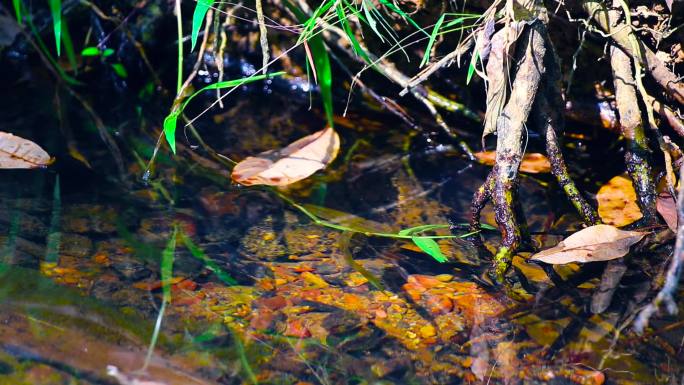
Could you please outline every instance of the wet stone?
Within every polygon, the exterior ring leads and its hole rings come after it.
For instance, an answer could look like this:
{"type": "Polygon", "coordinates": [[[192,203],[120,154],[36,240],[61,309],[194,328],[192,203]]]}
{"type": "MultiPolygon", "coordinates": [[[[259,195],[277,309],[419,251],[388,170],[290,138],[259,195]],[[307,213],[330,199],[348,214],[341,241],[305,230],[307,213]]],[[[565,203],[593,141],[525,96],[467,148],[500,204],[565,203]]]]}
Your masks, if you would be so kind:
{"type": "Polygon", "coordinates": [[[71,233],[62,233],[60,236],[60,248],[59,250],[60,254],[82,258],[89,257],[93,249],[93,242],[88,238],[82,235],[71,233]]]}
{"type": "Polygon", "coordinates": [[[61,229],[66,232],[81,233],[109,234],[116,231],[116,224],[117,214],[115,209],[111,207],[107,207],[99,205],[83,204],[74,204],[64,208],[62,212],[61,229]]]}

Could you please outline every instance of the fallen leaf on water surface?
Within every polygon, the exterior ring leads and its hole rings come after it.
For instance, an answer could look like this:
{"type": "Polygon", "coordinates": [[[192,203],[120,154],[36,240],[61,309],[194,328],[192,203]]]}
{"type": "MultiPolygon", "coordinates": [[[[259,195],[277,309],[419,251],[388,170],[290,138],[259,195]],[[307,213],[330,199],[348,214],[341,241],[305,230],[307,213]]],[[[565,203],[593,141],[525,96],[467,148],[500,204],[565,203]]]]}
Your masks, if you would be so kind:
{"type": "Polygon", "coordinates": [[[637,198],[631,179],[625,176],[620,175],[612,178],[604,185],[599,190],[596,196],[598,203],[598,212],[601,218],[604,223],[620,227],[630,224],[641,218],[643,216],[636,202],[637,198]]]}
{"type": "Polygon", "coordinates": [[[672,231],[676,233],[678,225],[678,221],[676,203],[672,196],[668,193],[662,193],[658,195],[656,202],[656,208],[658,212],[662,217],[665,221],[668,226],[672,231]]]}
{"type": "Polygon", "coordinates": [[[340,144],[340,137],[333,128],[329,127],[304,137],[279,150],[270,150],[253,157],[249,157],[237,164],[233,170],[231,177],[236,182],[247,186],[258,185],[285,186],[306,178],[319,170],[324,168],[334,160],[339,150],[340,144]]]}
{"type": "Polygon", "coordinates": [[[51,159],[48,153],[39,146],[33,142],[6,132],[0,132],[0,169],[25,169],[47,167],[50,163],[51,159]]]}
{"type": "MultiPolygon", "coordinates": [[[[549,173],[551,169],[551,165],[547,157],[539,153],[526,153],[523,157],[520,167],[520,172],[533,173],[549,173]]],[[[496,151],[484,151],[482,152],[478,152],[474,154],[480,162],[486,165],[493,166],[495,163],[496,155],[496,151]]]]}
{"type": "Polygon", "coordinates": [[[648,233],[635,231],[624,231],[610,225],[605,225],[601,224],[588,227],[571,235],[552,248],[540,252],[532,256],[531,260],[540,261],[551,264],[564,264],[576,262],[582,263],[602,261],[610,260],[622,257],[628,253],[631,246],[641,240],[648,233]]]}

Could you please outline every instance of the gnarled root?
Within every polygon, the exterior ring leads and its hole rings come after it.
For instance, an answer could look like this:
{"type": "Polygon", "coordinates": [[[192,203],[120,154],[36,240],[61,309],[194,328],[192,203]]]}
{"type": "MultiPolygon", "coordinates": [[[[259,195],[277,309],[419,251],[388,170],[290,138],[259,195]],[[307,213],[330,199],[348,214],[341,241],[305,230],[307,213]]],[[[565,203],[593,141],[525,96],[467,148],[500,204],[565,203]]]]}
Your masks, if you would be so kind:
{"type": "Polygon", "coordinates": [[[610,52],[616,99],[621,131],[627,142],[627,149],[625,155],[625,161],[628,172],[632,180],[638,198],[637,202],[642,213],[645,223],[653,223],[656,219],[656,200],[655,185],[651,176],[652,172],[649,162],[649,151],[638,102],[636,84],[633,73],[633,69],[629,58],[624,52],[612,44],[610,52]]]}
{"type": "Polygon", "coordinates": [[[589,224],[595,224],[600,222],[596,212],[582,196],[569,175],[558,141],[558,131],[563,130],[563,121],[558,111],[562,110],[562,102],[560,94],[560,69],[544,23],[539,19],[526,25],[518,38],[516,52],[514,56],[517,66],[511,76],[512,84],[510,95],[496,121],[497,144],[495,165],[485,182],[475,194],[472,202],[471,223],[475,228],[479,223],[480,211],[489,199],[494,205],[496,222],[502,235],[502,240],[498,251],[494,258],[494,268],[498,282],[502,282],[511,262],[512,255],[518,248],[524,235],[524,226],[519,226],[519,221],[524,219],[516,205],[516,194],[519,168],[522,158],[525,127],[531,112],[538,127],[545,137],[547,150],[552,166],[552,173],[582,217],[589,224]]]}

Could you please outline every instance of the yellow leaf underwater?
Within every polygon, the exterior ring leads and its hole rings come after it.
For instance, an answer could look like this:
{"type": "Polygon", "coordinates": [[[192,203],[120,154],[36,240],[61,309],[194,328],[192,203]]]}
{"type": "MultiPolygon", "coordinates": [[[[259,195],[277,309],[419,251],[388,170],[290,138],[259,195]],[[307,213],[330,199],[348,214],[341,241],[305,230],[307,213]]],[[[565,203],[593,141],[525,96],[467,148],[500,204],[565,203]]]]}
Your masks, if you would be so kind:
{"type": "Polygon", "coordinates": [[[247,186],[258,185],[285,186],[306,178],[319,170],[324,168],[334,160],[339,150],[340,144],[339,136],[333,128],[329,127],[315,133],[302,138],[279,150],[270,150],[253,157],[249,157],[237,164],[233,170],[231,177],[236,182],[247,186]]]}
{"type": "Polygon", "coordinates": [[[604,223],[620,227],[625,226],[634,222],[643,216],[636,202],[637,197],[631,179],[625,176],[620,175],[612,178],[608,182],[600,188],[596,196],[598,203],[598,212],[601,218],[604,223]]]}
{"type": "MultiPolygon", "coordinates": [[[[520,172],[533,173],[549,173],[551,169],[551,165],[547,157],[539,153],[526,153],[523,157],[520,167],[520,172]]],[[[484,151],[473,154],[477,157],[478,161],[486,165],[493,166],[495,163],[496,155],[496,151],[484,151]]]]}

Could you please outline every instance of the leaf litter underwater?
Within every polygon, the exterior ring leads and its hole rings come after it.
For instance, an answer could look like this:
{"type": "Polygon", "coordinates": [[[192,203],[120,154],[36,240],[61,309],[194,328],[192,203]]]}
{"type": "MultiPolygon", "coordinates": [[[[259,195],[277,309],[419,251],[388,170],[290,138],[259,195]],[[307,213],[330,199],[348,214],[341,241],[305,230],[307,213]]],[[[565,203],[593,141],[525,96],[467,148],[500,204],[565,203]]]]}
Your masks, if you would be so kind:
{"type": "MultiPolygon", "coordinates": [[[[148,185],[133,182],[130,187],[96,173],[74,175],[75,163],[30,173],[6,170],[0,192],[0,275],[0,384],[234,384],[238,383],[309,384],[499,383],[504,384],[667,384],[682,374],[682,318],[657,318],[643,336],[632,332],[629,324],[649,292],[651,278],[662,273],[660,250],[638,250],[639,255],[611,265],[621,286],[605,288],[601,273],[606,262],[568,263],[554,266],[527,261],[532,252],[521,252],[512,262],[520,280],[505,290],[493,284],[486,273],[491,261],[482,253],[498,244],[497,232],[482,230],[484,244],[480,247],[466,239],[437,237],[452,234],[446,226],[424,227],[428,224],[452,224],[456,235],[467,232],[457,224],[467,222],[472,194],[482,182],[488,166],[461,160],[449,152],[414,149],[400,157],[405,133],[384,131],[379,121],[361,121],[370,130],[358,138],[346,128],[339,129],[343,144],[338,159],[325,170],[286,189],[246,188],[230,184],[228,172],[211,178],[205,161],[198,166],[163,158],[157,175],[148,185]],[[613,290],[601,301],[594,293],[613,290]],[[368,234],[394,234],[402,237],[377,237],[368,234]]],[[[579,222],[545,175],[546,169],[531,166],[530,174],[521,181],[521,199],[531,232],[540,249],[549,249],[580,229],[579,222]]],[[[246,110],[240,118],[243,124],[221,152],[238,158],[283,146],[320,129],[313,124],[293,127],[283,120],[260,121],[258,111],[246,110]],[[262,136],[264,126],[280,128],[262,136]]],[[[142,174],[143,166],[132,162],[128,169],[131,181],[142,174]]],[[[494,213],[487,207],[482,222],[494,225],[494,213]]],[[[606,255],[607,239],[590,247],[606,255]]],[[[629,240],[636,243],[645,234],[635,233],[629,240]]],[[[141,155],[150,149],[138,145],[141,155]]]]}

